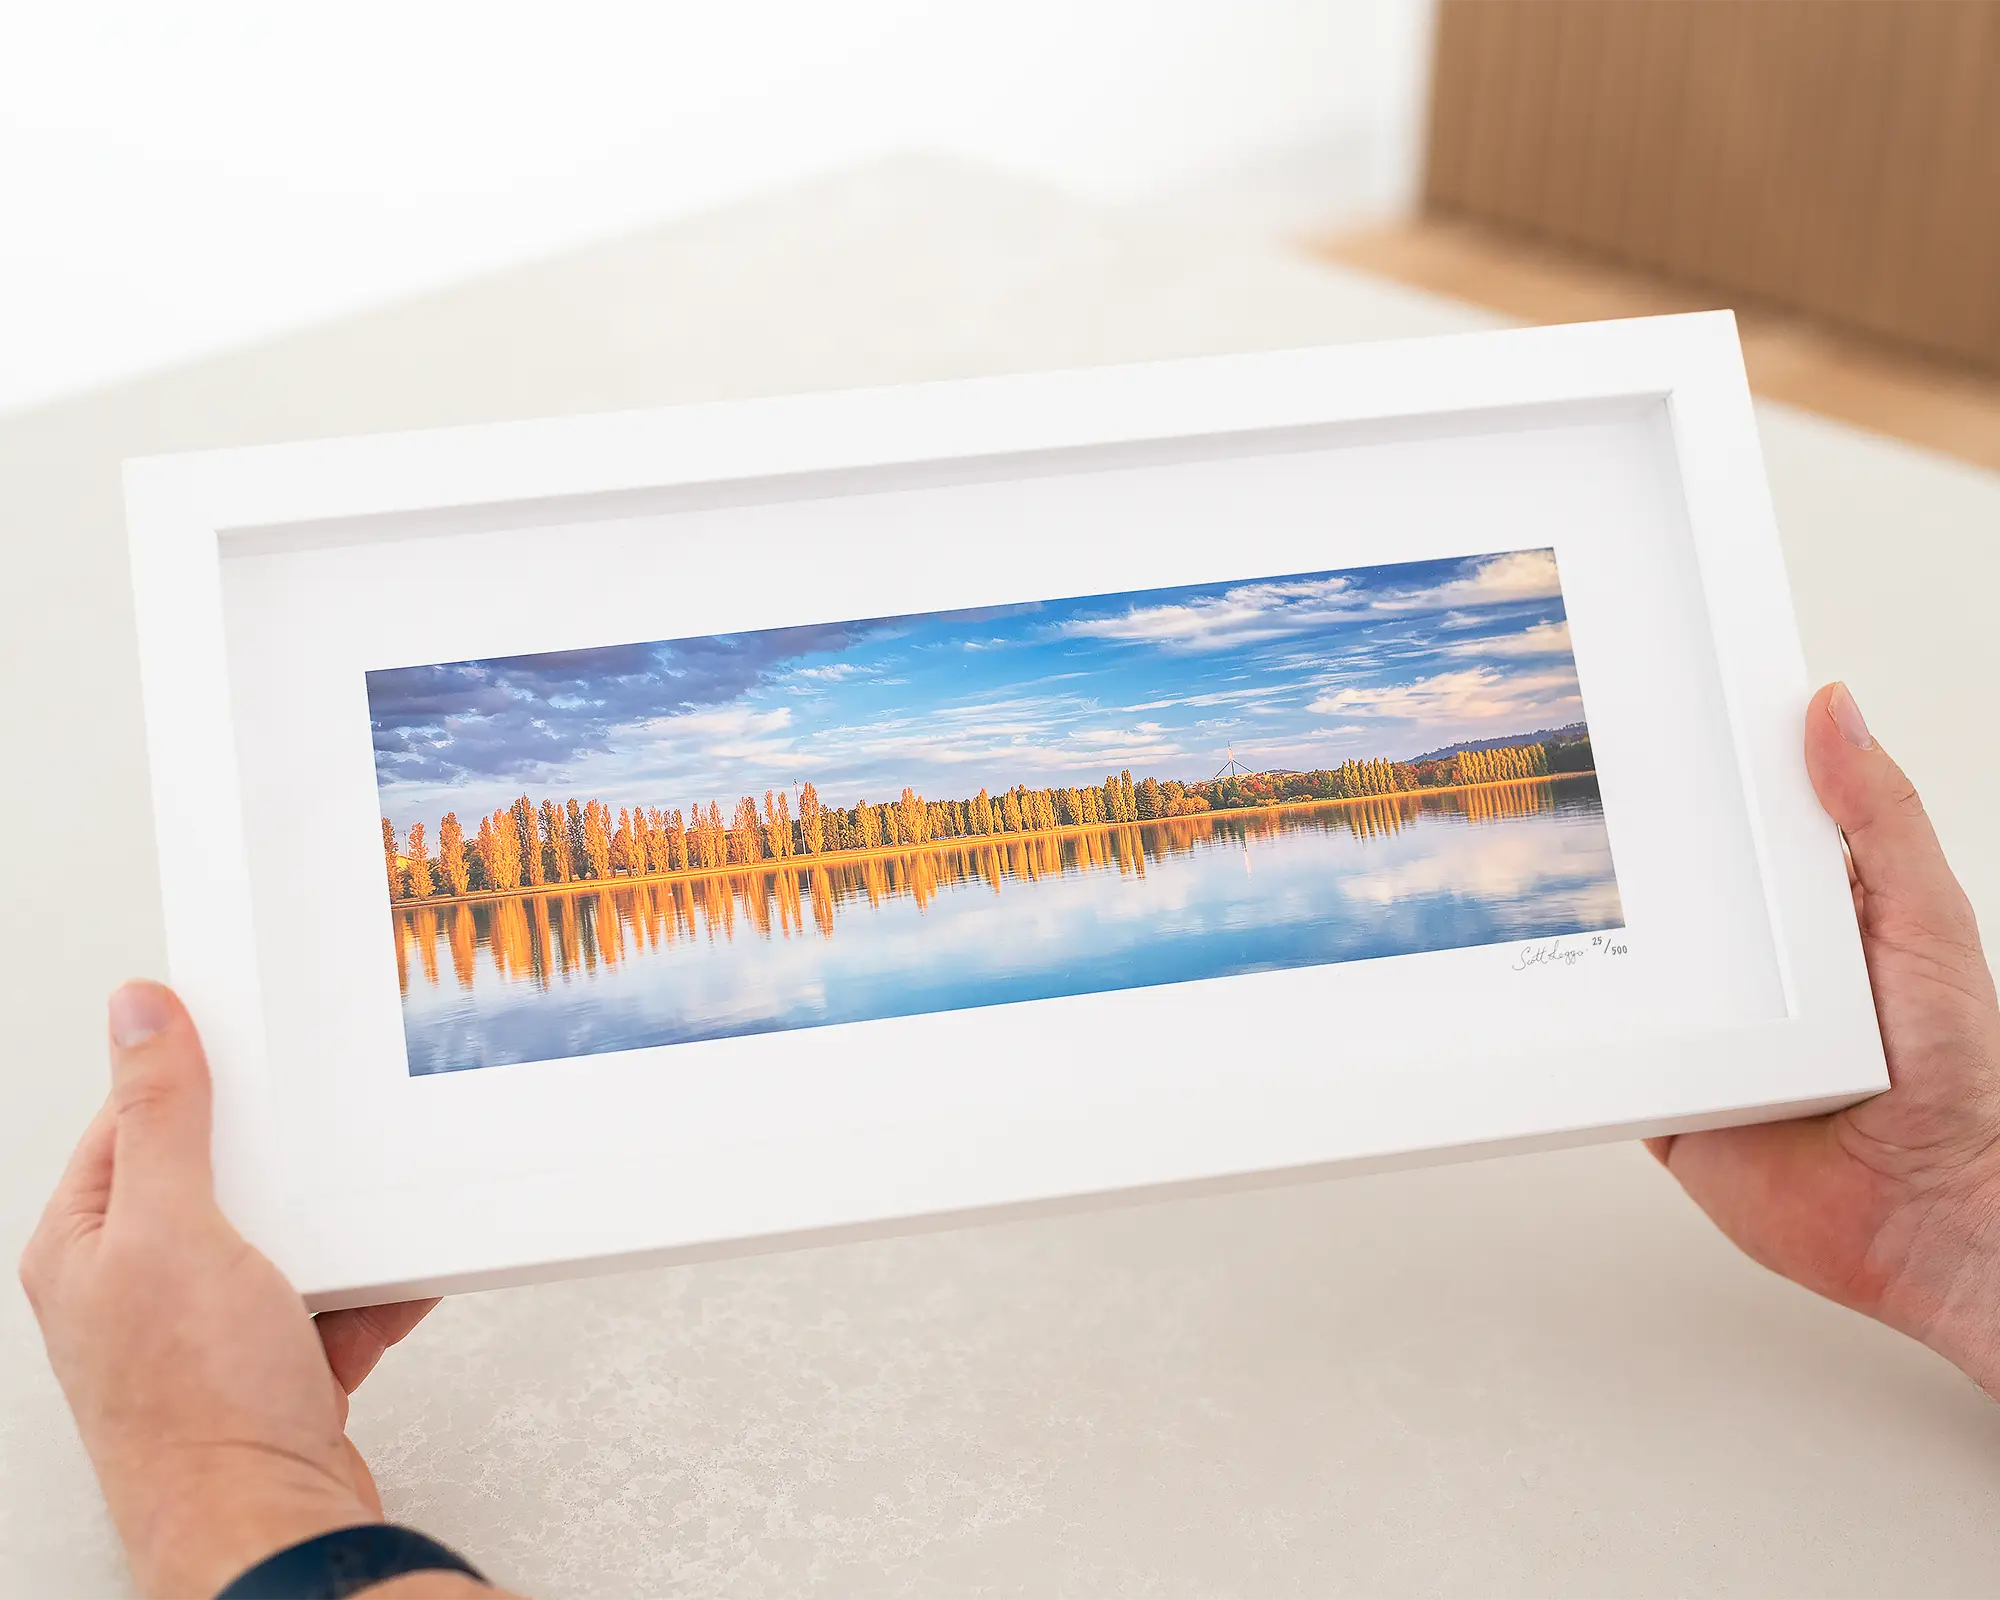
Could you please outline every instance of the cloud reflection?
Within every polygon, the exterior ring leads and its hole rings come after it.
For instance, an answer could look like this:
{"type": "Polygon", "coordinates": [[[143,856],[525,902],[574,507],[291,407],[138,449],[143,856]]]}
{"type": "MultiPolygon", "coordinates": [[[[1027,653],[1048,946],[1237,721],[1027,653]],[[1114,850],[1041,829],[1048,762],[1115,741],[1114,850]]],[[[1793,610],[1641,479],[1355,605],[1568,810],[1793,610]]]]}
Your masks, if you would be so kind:
{"type": "Polygon", "coordinates": [[[1534,782],[915,848],[861,860],[775,864],[739,871],[399,910],[396,918],[411,1071],[432,1072],[1562,934],[1618,926],[1622,913],[1596,785],[1588,778],[1534,782]]]}

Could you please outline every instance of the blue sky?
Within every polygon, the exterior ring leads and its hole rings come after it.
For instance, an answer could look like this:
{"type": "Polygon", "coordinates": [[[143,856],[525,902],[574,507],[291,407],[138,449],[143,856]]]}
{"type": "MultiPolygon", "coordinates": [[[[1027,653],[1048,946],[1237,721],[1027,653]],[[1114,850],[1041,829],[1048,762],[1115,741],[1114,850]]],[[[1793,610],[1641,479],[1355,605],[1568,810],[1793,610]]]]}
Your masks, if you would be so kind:
{"type": "Polygon", "coordinates": [[[1546,548],[1469,558],[1276,576],[970,611],[938,613],[371,672],[368,684],[383,812],[400,827],[454,810],[467,822],[524,794],[684,807],[811,780],[830,804],[892,799],[907,784],[938,800],[1008,787],[1098,782],[1110,771],[1188,780],[1210,778],[1232,750],[1248,767],[1309,769],[1369,755],[1401,758],[1463,738],[1483,738],[1583,719],[1555,560],[1546,548]]]}

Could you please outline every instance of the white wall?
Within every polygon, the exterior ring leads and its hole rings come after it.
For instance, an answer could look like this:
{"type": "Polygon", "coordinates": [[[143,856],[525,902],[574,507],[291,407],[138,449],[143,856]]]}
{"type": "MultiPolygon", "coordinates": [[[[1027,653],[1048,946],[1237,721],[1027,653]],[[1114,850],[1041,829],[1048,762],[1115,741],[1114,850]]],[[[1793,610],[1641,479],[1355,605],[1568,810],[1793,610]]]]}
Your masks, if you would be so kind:
{"type": "Polygon", "coordinates": [[[899,148],[966,155],[1092,197],[1228,226],[1276,230],[1395,209],[1413,186],[1431,0],[1019,0],[982,5],[885,0],[519,5],[367,0],[309,7],[253,0],[87,0],[8,8],[0,26],[0,411],[727,199],[758,187],[899,148]]]}

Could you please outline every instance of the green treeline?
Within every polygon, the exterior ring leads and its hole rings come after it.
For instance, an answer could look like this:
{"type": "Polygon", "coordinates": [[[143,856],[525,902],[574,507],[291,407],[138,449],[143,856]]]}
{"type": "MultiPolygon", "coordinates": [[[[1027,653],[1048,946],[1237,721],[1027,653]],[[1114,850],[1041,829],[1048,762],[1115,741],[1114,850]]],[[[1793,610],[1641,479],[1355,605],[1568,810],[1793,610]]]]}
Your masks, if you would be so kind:
{"type": "Polygon", "coordinates": [[[727,816],[715,800],[681,809],[620,807],[615,816],[601,800],[532,801],[527,795],[481,819],[469,838],[454,812],[442,818],[433,848],[424,823],[413,824],[400,842],[390,819],[382,818],[382,840],[391,898],[402,900],[563,885],[577,881],[716,869],[838,853],[1076,827],[1137,823],[1259,806],[1384,795],[1433,788],[1533,778],[1590,766],[1587,740],[1578,765],[1574,747],[1533,745],[1455,755],[1432,762],[1353,761],[1317,772],[1245,774],[1192,783],[1115,773],[1096,786],[1010,789],[953,800],[929,800],[906,787],[898,800],[841,807],[823,804],[811,782],[801,786],[795,816],[790,795],[768,789],[761,804],[744,795],[727,816]]]}

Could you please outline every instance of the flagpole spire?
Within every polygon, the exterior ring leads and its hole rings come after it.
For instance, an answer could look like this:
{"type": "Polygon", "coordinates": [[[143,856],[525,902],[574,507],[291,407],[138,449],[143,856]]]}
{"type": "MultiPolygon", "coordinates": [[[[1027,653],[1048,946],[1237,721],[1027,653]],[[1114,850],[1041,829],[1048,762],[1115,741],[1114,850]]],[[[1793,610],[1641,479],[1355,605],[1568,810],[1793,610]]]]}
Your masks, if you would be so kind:
{"type": "Polygon", "coordinates": [[[1239,776],[1249,774],[1251,770],[1233,756],[1233,740],[1227,748],[1227,760],[1214,776],[1218,780],[1226,776],[1239,776]]]}

